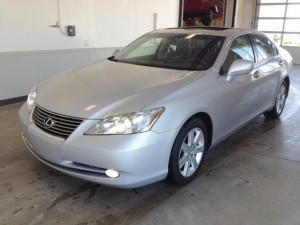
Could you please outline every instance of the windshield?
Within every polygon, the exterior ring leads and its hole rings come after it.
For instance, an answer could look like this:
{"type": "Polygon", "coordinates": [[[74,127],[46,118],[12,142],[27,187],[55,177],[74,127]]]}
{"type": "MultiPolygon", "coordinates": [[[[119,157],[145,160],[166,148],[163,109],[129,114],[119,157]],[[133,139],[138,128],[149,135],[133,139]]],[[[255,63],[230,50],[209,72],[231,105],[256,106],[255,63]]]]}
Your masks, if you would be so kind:
{"type": "Polygon", "coordinates": [[[154,33],[150,33],[138,39],[124,49],[114,57],[110,57],[109,59],[115,61],[126,63],[155,67],[188,70],[206,70],[212,66],[216,59],[226,37],[197,34],[186,34],[154,33]]]}

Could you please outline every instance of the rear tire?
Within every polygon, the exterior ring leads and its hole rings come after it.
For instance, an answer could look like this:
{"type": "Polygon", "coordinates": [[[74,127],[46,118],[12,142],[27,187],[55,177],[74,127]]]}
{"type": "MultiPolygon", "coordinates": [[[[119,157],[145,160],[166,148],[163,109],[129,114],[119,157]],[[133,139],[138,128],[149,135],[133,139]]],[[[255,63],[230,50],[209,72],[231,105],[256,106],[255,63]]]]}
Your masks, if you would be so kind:
{"type": "Polygon", "coordinates": [[[207,130],[202,120],[195,118],[193,118],[186,123],[181,129],[178,134],[173,145],[170,157],[169,164],[169,171],[168,178],[174,183],[180,185],[185,185],[192,181],[195,177],[202,164],[207,146],[207,130]]]}
{"type": "Polygon", "coordinates": [[[285,103],[287,96],[287,92],[288,88],[287,84],[285,80],[283,80],[279,89],[276,96],[275,103],[274,107],[269,111],[263,114],[267,117],[273,119],[278,119],[282,113],[283,109],[284,109],[285,103]]]}

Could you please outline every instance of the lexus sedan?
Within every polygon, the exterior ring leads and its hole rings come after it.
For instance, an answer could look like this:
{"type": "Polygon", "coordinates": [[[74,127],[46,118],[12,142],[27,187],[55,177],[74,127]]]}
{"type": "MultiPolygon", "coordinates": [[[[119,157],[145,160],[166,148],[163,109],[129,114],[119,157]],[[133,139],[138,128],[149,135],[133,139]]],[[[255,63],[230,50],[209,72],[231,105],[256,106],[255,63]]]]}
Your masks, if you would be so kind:
{"type": "Polygon", "coordinates": [[[260,114],[276,119],[281,115],[288,95],[290,82],[289,73],[293,62],[290,54],[260,32],[251,30],[219,28],[174,28],[151,32],[139,38],[108,59],[83,66],[72,71],[55,76],[34,86],[28,96],[28,100],[19,110],[20,123],[25,144],[35,157],[52,168],[75,177],[113,187],[128,188],[138,187],[162,180],[166,178],[179,185],[185,185],[195,178],[208,150],[260,114]]]}

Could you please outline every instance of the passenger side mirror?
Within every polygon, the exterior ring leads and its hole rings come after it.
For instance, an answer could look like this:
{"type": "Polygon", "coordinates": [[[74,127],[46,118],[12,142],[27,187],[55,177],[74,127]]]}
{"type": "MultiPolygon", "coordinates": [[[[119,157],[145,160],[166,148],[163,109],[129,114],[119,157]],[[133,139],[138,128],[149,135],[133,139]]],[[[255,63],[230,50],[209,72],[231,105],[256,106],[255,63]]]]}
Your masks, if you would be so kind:
{"type": "Polygon", "coordinates": [[[115,56],[120,50],[121,49],[116,49],[112,52],[112,56],[115,56]]]}
{"type": "Polygon", "coordinates": [[[234,78],[234,76],[239,75],[245,74],[249,74],[253,69],[254,68],[254,64],[252,61],[248,60],[240,59],[236,59],[232,64],[230,67],[226,77],[226,79],[228,82],[232,82],[234,78]]]}

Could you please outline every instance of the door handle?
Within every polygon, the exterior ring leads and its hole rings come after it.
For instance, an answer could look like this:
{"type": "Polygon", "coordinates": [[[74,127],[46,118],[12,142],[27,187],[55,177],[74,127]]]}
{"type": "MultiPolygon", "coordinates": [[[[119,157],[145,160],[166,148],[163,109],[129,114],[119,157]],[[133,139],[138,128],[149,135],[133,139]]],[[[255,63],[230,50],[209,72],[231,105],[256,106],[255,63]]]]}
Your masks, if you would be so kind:
{"type": "Polygon", "coordinates": [[[280,60],[279,63],[280,66],[283,66],[284,65],[284,61],[282,60],[280,60]]]}
{"type": "Polygon", "coordinates": [[[257,72],[256,70],[253,76],[255,78],[260,78],[258,77],[262,74],[261,73],[258,69],[257,72]]]}

